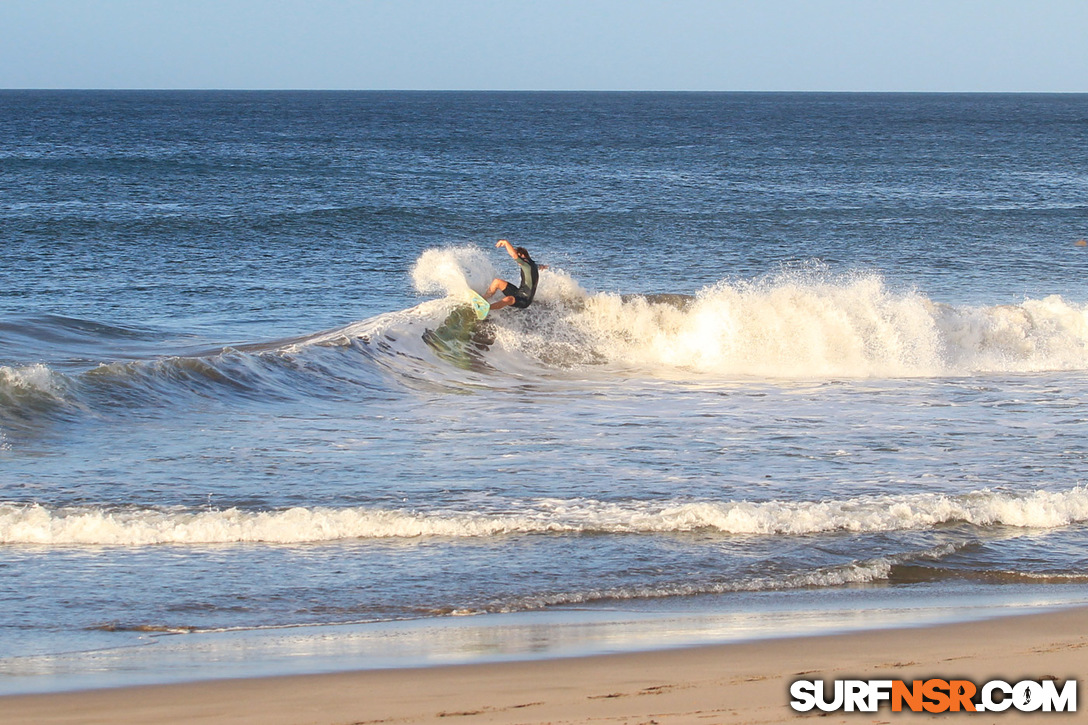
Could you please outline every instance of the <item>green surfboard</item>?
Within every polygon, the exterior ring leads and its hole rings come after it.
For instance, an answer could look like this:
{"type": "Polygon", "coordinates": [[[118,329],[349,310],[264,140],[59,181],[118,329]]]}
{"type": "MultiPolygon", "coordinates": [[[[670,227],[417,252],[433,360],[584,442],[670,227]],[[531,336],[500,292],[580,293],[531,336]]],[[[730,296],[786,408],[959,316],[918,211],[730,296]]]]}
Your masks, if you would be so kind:
{"type": "Polygon", "coordinates": [[[470,291],[470,302],[478,319],[482,320],[486,318],[490,310],[490,305],[484,298],[474,291],[470,291]]]}

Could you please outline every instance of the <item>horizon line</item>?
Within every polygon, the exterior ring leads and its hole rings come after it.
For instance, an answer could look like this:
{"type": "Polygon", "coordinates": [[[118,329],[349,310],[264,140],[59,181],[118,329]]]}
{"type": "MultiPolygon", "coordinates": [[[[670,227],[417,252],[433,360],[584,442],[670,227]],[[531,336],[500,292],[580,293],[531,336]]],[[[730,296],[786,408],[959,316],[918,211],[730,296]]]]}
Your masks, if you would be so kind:
{"type": "Polygon", "coordinates": [[[805,90],[774,89],[766,90],[740,89],[731,90],[711,89],[531,89],[473,88],[444,89],[440,88],[287,88],[210,87],[33,87],[0,87],[0,92],[220,92],[362,93],[500,93],[523,94],[568,93],[588,94],[592,93],[611,94],[842,94],[960,95],[1088,95],[1088,91],[962,90],[805,90]]]}

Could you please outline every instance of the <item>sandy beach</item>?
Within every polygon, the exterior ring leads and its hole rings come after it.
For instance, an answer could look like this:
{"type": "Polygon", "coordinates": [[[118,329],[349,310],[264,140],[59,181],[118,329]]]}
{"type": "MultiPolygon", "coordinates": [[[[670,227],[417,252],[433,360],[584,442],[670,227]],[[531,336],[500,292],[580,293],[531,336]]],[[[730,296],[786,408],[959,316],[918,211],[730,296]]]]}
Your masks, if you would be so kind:
{"type": "Polygon", "coordinates": [[[927,627],[796,638],[628,654],[508,663],[237,680],[0,698],[0,723],[175,723],[331,725],[374,723],[772,723],[824,715],[825,721],[886,723],[930,719],[978,722],[1084,722],[1084,713],[928,713],[890,712],[886,705],[877,713],[796,713],[789,707],[789,686],[796,679],[967,679],[979,684],[994,679],[1009,681],[1082,678],[1088,657],[1088,607],[1053,612],[927,627]]]}

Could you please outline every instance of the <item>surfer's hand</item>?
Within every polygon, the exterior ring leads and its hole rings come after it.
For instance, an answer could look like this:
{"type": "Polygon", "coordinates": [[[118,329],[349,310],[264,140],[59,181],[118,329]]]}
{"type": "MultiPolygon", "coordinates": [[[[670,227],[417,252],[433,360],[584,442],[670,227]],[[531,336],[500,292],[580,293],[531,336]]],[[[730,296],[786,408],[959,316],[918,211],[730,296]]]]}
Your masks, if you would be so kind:
{"type": "Polygon", "coordinates": [[[505,239],[501,239],[496,243],[495,247],[509,246],[509,242],[505,239]]]}

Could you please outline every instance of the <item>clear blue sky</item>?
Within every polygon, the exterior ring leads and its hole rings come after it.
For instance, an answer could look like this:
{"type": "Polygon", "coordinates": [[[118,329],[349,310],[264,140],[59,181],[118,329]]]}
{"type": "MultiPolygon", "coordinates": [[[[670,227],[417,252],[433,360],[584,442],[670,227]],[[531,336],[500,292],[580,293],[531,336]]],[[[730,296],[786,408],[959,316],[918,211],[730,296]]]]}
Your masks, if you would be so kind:
{"type": "Polygon", "coordinates": [[[0,0],[0,88],[444,89],[959,91],[1088,92],[1088,0],[0,0]]]}

